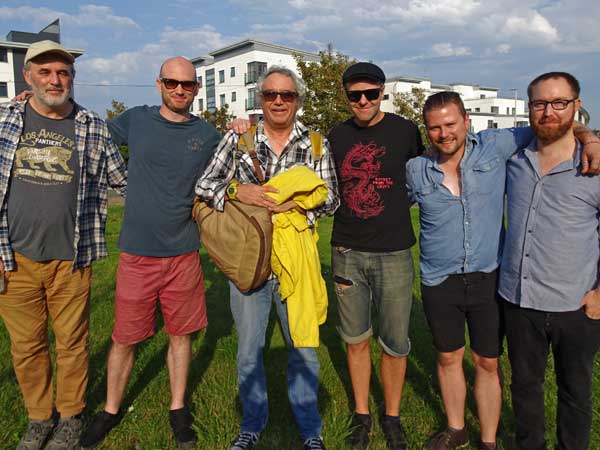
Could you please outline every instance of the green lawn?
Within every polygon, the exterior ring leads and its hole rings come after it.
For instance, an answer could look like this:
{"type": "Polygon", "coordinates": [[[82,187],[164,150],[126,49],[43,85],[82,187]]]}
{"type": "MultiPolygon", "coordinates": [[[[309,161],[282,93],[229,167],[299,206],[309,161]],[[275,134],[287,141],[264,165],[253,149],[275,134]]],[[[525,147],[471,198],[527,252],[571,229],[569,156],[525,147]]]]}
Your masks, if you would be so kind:
{"type": "MultiPolygon", "coordinates": [[[[237,395],[236,368],[236,335],[228,305],[228,289],[224,278],[203,253],[209,317],[209,327],[193,338],[193,358],[188,388],[189,402],[195,415],[200,442],[198,449],[225,449],[238,430],[240,411],[237,395]]],[[[175,449],[167,416],[169,401],[168,376],[165,363],[167,336],[160,330],[153,338],[139,346],[136,363],[125,400],[125,407],[129,411],[120,426],[114,430],[99,448],[117,450],[175,449]]],[[[322,346],[318,349],[321,362],[320,408],[324,420],[323,437],[330,450],[342,449],[352,405],[350,383],[345,364],[345,351],[336,331],[337,320],[331,278],[329,247],[331,219],[320,221],[321,249],[324,276],[328,283],[330,298],[329,319],[321,329],[322,346]]],[[[421,449],[428,436],[445,424],[435,373],[435,354],[423,314],[417,280],[411,327],[412,351],[410,355],[402,408],[402,418],[412,449],[421,449]]],[[[117,256],[116,242],[123,208],[114,206],[110,210],[107,232],[111,257],[95,264],[92,297],[90,350],[91,354],[90,381],[88,388],[88,415],[102,409],[105,393],[105,362],[110,343],[113,315],[113,297],[117,256]]],[[[286,353],[278,326],[273,319],[268,334],[270,345],[265,357],[270,399],[270,421],[257,450],[293,450],[302,449],[287,400],[285,380],[286,353]]],[[[26,425],[26,415],[11,365],[8,337],[4,325],[0,326],[0,449],[13,449],[26,425]]],[[[514,449],[511,441],[513,422],[507,380],[499,437],[500,449],[514,449]]],[[[600,449],[600,356],[596,361],[596,378],[594,384],[595,405],[591,449],[600,449]]],[[[548,370],[547,409],[548,440],[553,441],[555,409],[555,394],[553,377],[548,370]]],[[[373,412],[378,416],[383,402],[382,389],[377,377],[377,370],[373,370],[371,403],[373,412]]],[[[472,442],[476,442],[478,429],[473,397],[469,394],[467,419],[472,442]]],[[[375,426],[370,450],[382,450],[386,448],[379,426],[375,426]]],[[[465,368],[469,382],[473,381],[474,371],[471,361],[466,361],[465,368]]],[[[375,344],[373,354],[374,366],[378,367],[380,349],[375,344]]],[[[503,367],[506,380],[510,379],[508,363],[504,356],[503,367]]],[[[417,221],[417,210],[413,209],[413,222],[417,221]]]]}

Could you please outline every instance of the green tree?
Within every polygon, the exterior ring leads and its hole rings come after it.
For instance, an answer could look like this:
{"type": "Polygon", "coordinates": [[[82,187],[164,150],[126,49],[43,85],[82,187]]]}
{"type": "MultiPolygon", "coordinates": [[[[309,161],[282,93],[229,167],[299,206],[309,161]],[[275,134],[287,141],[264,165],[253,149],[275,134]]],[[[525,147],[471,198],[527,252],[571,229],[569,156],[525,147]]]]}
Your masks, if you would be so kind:
{"type": "MultiPolygon", "coordinates": [[[[127,109],[126,105],[122,102],[112,99],[111,102],[111,108],[106,110],[106,120],[114,119],[123,113],[127,109]]],[[[119,146],[120,153],[127,162],[129,158],[128,150],[128,146],[119,146]]]]}
{"type": "Polygon", "coordinates": [[[114,99],[111,102],[111,108],[106,110],[106,118],[107,120],[116,118],[117,117],[124,112],[127,108],[125,104],[114,99]]]}
{"type": "Polygon", "coordinates": [[[418,125],[424,145],[428,145],[428,140],[422,114],[423,107],[427,96],[425,90],[419,88],[413,87],[410,92],[402,92],[394,94],[393,104],[396,113],[418,125]]]}
{"type": "Polygon", "coordinates": [[[214,126],[221,134],[225,134],[228,130],[228,126],[234,118],[233,114],[229,113],[228,105],[226,104],[218,108],[213,111],[204,110],[199,116],[214,126]]]}
{"type": "Polygon", "coordinates": [[[350,61],[346,55],[334,53],[330,44],[327,50],[319,52],[320,61],[314,62],[308,62],[300,55],[294,55],[302,78],[306,85],[306,95],[303,103],[301,121],[308,127],[324,134],[328,133],[333,126],[348,119],[351,115],[342,84],[342,75],[348,66],[356,61],[350,61]]]}

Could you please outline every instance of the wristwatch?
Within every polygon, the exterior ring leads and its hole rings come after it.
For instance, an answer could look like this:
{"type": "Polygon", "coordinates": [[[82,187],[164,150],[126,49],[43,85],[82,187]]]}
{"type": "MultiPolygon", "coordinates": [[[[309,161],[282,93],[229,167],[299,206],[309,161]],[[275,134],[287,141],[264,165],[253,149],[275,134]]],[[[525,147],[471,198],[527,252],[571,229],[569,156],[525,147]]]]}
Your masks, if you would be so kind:
{"type": "Polygon", "coordinates": [[[229,184],[226,190],[227,197],[231,200],[237,200],[238,186],[239,182],[235,181],[229,184]]]}

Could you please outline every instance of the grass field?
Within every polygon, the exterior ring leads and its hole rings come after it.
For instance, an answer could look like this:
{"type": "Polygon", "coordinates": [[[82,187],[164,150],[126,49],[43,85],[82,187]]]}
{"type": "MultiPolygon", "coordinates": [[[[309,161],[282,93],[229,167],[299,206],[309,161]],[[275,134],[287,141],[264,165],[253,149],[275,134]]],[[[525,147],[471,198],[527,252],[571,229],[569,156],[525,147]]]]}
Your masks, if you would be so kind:
{"type": "MultiPolygon", "coordinates": [[[[200,450],[225,449],[238,431],[240,411],[237,395],[236,366],[236,335],[228,305],[228,288],[224,278],[203,253],[209,320],[209,327],[193,337],[193,357],[188,388],[189,403],[195,415],[200,450]]],[[[139,346],[135,366],[125,400],[126,415],[120,426],[114,429],[99,448],[115,450],[176,449],[168,421],[169,391],[166,364],[167,335],[161,329],[155,336],[139,346]]],[[[321,327],[321,346],[318,351],[321,363],[320,408],[324,422],[323,435],[326,444],[330,450],[342,450],[352,407],[350,380],[346,371],[345,350],[336,331],[337,320],[331,278],[329,246],[332,219],[320,221],[322,265],[330,296],[329,316],[326,324],[321,327]]],[[[410,354],[402,407],[402,420],[409,438],[411,449],[421,449],[428,436],[446,424],[435,375],[435,355],[421,306],[417,279],[411,326],[412,350],[410,354]]],[[[91,304],[90,375],[87,399],[87,417],[103,408],[105,394],[105,369],[113,320],[113,297],[117,256],[116,242],[120,226],[122,207],[114,206],[110,210],[107,231],[110,257],[95,264],[91,304]]],[[[265,354],[266,370],[269,383],[270,421],[257,450],[298,450],[302,448],[287,400],[285,378],[286,352],[277,322],[272,320],[268,332],[269,347],[265,354]]],[[[2,323],[0,332],[0,449],[14,449],[26,425],[26,414],[12,369],[8,336],[2,323]]],[[[511,441],[513,423],[509,392],[510,370],[504,356],[502,360],[505,379],[504,402],[499,434],[499,448],[506,450],[515,448],[511,441]]],[[[591,450],[600,450],[600,356],[595,362],[594,411],[591,450]]],[[[380,414],[383,402],[382,389],[377,376],[380,350],[376,344],[373,348],[374,369],[372,383],[371,408],[376,417],[380,414]]],[[[556,395],[553,377],[549,369],[546,394],[548,440],[553,443],[556,395]]],[[[478,430],[473,397],[469,394],[467,420],[472,442],[476,442],[478,430]]],[[[386,446],[378,424],[374,429],[370,450],[383,450],[386,446]]],[[[465,369],[470,385],[473,381],[474,369],[470,361],[465,361],[465,369]]],[[[412,210],[414,223],[418,211],[412,210]]]]}

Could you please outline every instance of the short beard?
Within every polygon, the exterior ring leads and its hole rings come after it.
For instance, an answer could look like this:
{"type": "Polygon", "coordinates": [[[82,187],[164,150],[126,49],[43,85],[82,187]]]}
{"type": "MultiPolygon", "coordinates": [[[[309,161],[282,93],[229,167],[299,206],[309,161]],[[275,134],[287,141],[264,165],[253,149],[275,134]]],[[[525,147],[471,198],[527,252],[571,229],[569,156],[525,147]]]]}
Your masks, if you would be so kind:
{"type": "Polygon", "coordinates": [[[557,141],[568,133],[568,131],[572,128],[574,120],[574,115],[570,119],[560,123],[555,126],[550,126],[550,127],[540,124],[536,121],[531,121],[531,126],[536,138],[546,144],[551,144],[557,141]]]}
{"type": "Polygon", "coordinates": [[[54,95],[49,95],[45,89],[35,86],[33,83],[31,87],[32,88],[33,94],[38,102],[47,107],[52,108],[59,106],[62,106],[69,101],[70,96],[71,92],[70,88],[63,88],[62,95],[58,96],[54,95]]]}

